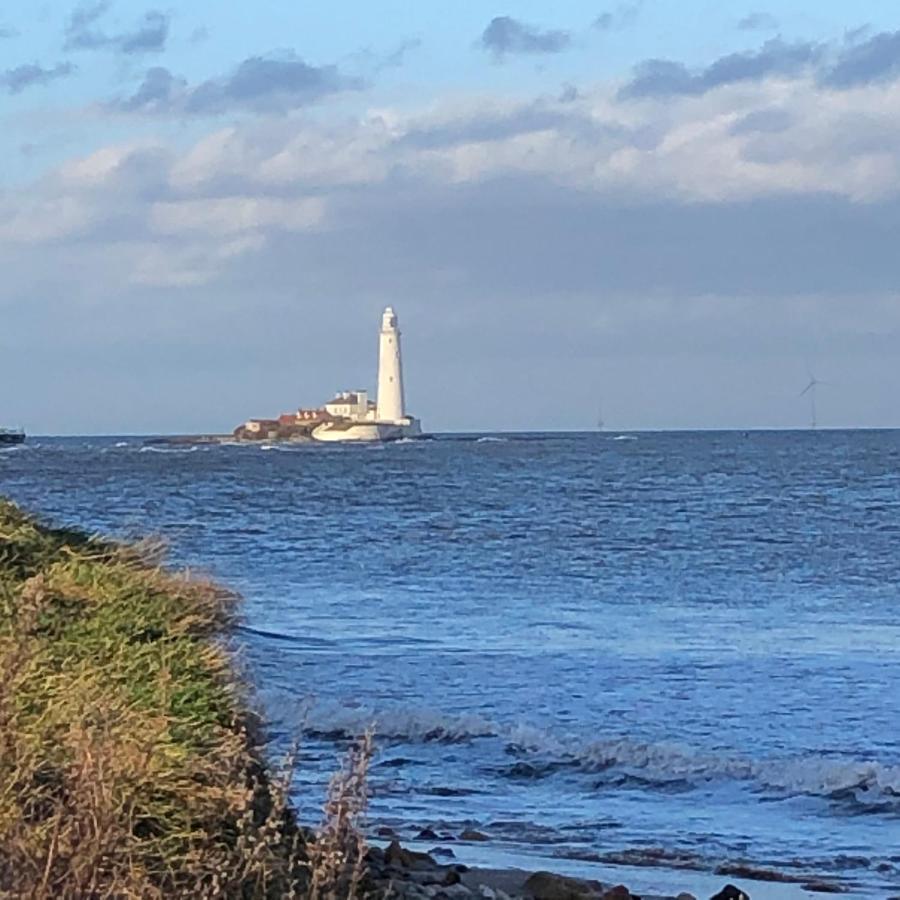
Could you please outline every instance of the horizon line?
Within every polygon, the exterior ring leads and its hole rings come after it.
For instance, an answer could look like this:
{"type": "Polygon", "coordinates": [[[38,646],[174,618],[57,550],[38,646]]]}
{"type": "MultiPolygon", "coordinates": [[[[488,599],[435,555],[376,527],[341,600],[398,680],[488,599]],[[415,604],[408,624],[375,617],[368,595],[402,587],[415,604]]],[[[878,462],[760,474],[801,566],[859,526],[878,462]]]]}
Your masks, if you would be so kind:
{"type": "MultiPolygon", "coordinates": [[[[767,433],[771,432],[802,433],[822,431],[833,432],[870,431],[900,431],[900,425],[874,425],[868,426],[834,425],[817,425],[814,429],[807,425],[790,426],[676,426],[672,427],[584,428],[514,428],[487,430],[475,429],[451,429],[426,432],[423,437],[479,435],[565,434],[578,435],[590,434],[601,435],[630,434],[702,433],[767,433]]],[[[28,434],[29,438],[169,438],[180,437],[185,438],[228,437],[232,432],[136,431],[117,432],[36,432],[28,434]]]]}

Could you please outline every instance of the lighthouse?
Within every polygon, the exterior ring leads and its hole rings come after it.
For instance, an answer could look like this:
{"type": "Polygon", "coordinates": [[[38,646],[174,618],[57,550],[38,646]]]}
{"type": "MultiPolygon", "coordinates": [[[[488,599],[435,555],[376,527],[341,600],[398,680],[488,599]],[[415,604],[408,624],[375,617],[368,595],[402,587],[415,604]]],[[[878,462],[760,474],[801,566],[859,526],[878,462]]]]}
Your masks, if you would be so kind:
{"type": "Polygon", "coordinates": [[[400,338],[397,316],[392,307],[388,305],[383,312],[379,341],[379,358],[377,392],[377,420],[383,422],[398,423],[405,418],[405,411],[400,338]]]}
{"type": "Polygon", "coordinates": [[[376,403],[369,401],[365,391],[342,392],[323,408],[329,418],[312,431],[312,437],[320,441],[335,442],[392,441],[419,437],[422,433],[420,420],[406,413],[403,383],[400,338],[397,314],[389,305],[383,311],[380,331],[376,403]]]}

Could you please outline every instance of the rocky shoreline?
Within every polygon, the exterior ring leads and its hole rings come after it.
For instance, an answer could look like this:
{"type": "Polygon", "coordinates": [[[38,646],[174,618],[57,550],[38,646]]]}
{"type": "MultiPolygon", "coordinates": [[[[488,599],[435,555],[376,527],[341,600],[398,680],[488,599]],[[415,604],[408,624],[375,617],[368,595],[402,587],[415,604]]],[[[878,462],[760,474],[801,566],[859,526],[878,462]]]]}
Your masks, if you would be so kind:
{"type": "MultiPolygon", "coordinates": [[[[634,894],[624,885],[572,877],[542,870],[532,872],[516,869],[494,869],[470,867],[457,863],[441,864],[431,854],[405,849],[395,839],[384,849],[377,847],[369,848],[367,859],[370,888],[376,896],[417,900],[531,900],[699,900],[695,895],[685,892],[669,895],[634,894]]],[[[749,900],[749,894],[729,882],[709,900],[749,900]]]]}
{"type": "Polygon", "coordinates": [[[145,438],[143,442],[144,446],[157,447],[184,447],[210,445],[233,445],[238,444],[250,446],[256,446],[274,444],[317,444],[321,443],[310,436],[312,434],[298,431],[284,434],[268,435],[251,435],[244,432],[237,434],[214,434],[176,435],[145,438]]]}

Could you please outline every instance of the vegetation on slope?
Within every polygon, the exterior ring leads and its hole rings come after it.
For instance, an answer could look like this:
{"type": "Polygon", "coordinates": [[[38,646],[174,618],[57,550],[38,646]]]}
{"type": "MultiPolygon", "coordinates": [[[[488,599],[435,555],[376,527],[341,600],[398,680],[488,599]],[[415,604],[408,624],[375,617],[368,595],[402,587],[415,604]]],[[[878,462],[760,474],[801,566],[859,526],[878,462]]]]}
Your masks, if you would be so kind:
{"type": "Polygon", "coordinates": [[[0,501],[0,897],[284,897],[305,895],[309,881],[304,843],[286,802],[286,778],[269,779],[263,764],[258,729],[238,686],[224,641],[234,613],[234,599],[217,586],[164,571],[143,553],[69,531],[44,528],[7,502],[0,501]]]}

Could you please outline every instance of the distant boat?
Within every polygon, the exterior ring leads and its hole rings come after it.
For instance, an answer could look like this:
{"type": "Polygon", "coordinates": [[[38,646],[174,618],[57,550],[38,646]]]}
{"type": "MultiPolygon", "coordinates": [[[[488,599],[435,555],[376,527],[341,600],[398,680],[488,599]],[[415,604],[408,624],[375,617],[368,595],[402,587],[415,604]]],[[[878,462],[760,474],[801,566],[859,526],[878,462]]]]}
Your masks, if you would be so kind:
{"type": "Polygon", "coordinates": [[[20,429],[0,428],[0,446],[18,445],[25,442],[26,436],[24,430],[20,429]]]}

